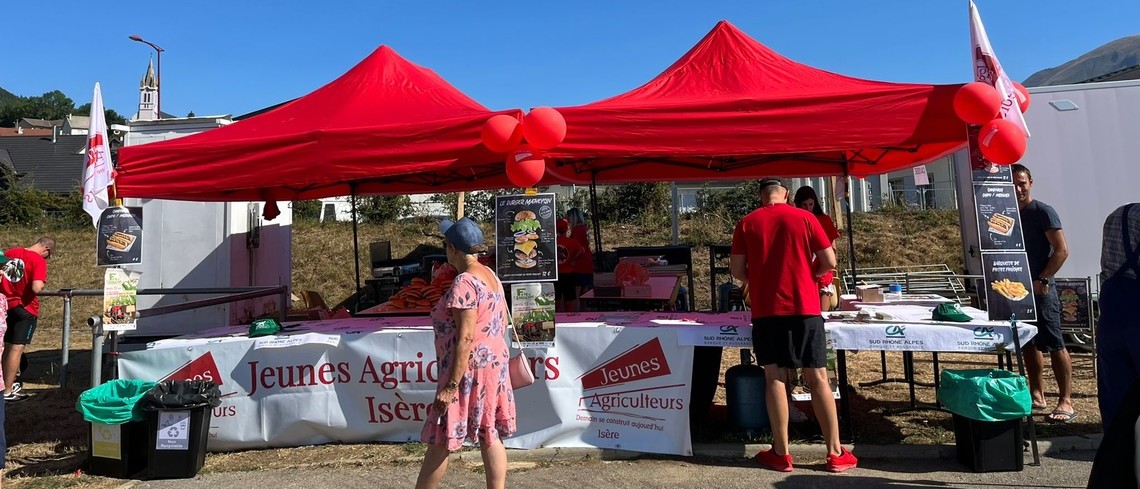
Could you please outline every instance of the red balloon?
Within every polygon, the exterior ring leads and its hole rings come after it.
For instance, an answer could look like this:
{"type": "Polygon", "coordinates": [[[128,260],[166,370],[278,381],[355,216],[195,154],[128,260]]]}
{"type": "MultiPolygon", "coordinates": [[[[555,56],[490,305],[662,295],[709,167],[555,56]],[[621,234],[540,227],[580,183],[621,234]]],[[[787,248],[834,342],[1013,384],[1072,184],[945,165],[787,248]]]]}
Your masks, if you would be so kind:
{"type": "Polygon", "coordinates": [[[1020,83],[1016,82],[1012,82],[1015,89],[1018,104],[1021,112],[1024,114],[1030,105],[1030,95],[1025,87],[1020,83]]]}
{"type": "Polygon", "coordinates": [[[979,146],[984,157],[992,163],[1003,165],[1011,165],[1020,160],[1026,151],[1028,138],[1024,131],[1015,123],[1006,119],[994,119],[982,126],[979,135],[979,146]]]}
{"type": "Polygon", "coordinates": [[[486,121],[482,129],[482,143],[490,150],[497,153],[507,153],[516,149],[522,141],[523,135],[522,126],[516,117],[502,114],[491,117],[486,121]]]}
{"type": "Polygon", "coordinates": [[[962,86],[956,93],[953,100],[953,105],[955,112],[959,118],[969,124],[980,125],[992,120],[998,115],[1002,101],[1000,93],[991,85],[981,82],[972,82],[962,86]]]}
{"type": "Polygon", "coordinates": [[[527,143],[536,149],[543,150],[554,148],[564,140],[567,130],[566,121],[558,111],[549,107],[540,107],[532,109],[523,119],[523,131],[527,143]]]}
{"type": "Polygon", "coordinates": [[[525,146],[510,153],[506,160],[506,173],[509,180],[518,187],[527,188],[535,186],[543,177],[545,170],[545,159],[539,152],[525,146]]]}

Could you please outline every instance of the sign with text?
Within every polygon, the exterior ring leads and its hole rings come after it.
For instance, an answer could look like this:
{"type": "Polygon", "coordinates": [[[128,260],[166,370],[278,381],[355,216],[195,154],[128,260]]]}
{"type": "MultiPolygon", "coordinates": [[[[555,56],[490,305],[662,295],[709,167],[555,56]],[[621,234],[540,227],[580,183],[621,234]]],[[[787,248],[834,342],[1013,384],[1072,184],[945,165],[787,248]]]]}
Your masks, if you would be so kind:
{"type": "Polygon", "coordinates": [[[971,174],[973,183],[990,183],[999,182],[1012,183],[1012,174],[1009,166],[995,164],[985,159],[981,152],[979,141],[980,126],[969,126],[967,132],[971,174]]]}
{"type": "Polygon", "coordinates": [[[921,185],[929,185],[930,181],[926,165],[920,165],[913,168],[913,172],[914,182],[916,186],[921,185]]]}
{"type": "Polygon", "coordinates": [[[104,331],[130,331],[136,329],[138,316],[137,303],[137,291],[141,272],[131,272],[116,268],[106,268],[103,290],[104,294],[102,321],[104,331]]]}
{"type": "Polygon", "coordinates": [[[987,309],[991,320],[1008,320],[1014,314],[1019,321],[1036,321],[1035,301],[1032,291],[1032,278],[1029,268],[1027,256],[1024,252],[982,252],[983,273],[985,280],[987,309]]]}
{"type": "Polygon", "coordinates": [[[1061,326],[1065,328],[1088,329],[1093,326],[1090,290],[1090,279],[1079,279],[1057,278],[1053,283],[1058,293],[1061,305],[1061,326]]]}
{"type": "Polygon", "coordinates": [[[553,347],[556,333],[555,312],[555,292],[553,282],[539,283],[511,284],[511,312],[515,329],[519,337],[519,341],[512,340],[513,346],[520,348],[546,348],[553,347]]]}
{"type": "Polygon", "coordinates": [[[1015,194],[1015,189],[1012,185],[1004,184],[974,184],[974,191],[978,226],[980,241],[980,250],[985,251],[1015,251],[1024,250],[1023,238],[1020,227],[1020,216],[1015,194]]]}
{"type": "Polygon", "coordinates": [[[555,216],[556,208],[555,193],[497,196],[495,200],[495,271],[504,283],[556,281],[558,277],[555,216]]]}
{"type": "Polygon", "coordinates": [[[97,237],[96,252],[97,266],[105,267],[137,264],[141,263],[142,247],[142,228],[143,220],[141,207],[131,207],[115,206],[104,209],[100,217],[97,229],[97,237]]]}

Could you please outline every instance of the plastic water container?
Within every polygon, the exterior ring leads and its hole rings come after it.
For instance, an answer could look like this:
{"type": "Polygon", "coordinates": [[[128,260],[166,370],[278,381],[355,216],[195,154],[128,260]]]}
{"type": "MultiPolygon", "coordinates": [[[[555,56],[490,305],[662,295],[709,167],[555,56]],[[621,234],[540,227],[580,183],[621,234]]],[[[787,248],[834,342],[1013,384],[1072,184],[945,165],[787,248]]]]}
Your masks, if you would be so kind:
{"type": "Polygon", "coordinates": [[[884,296],[884,301],[900,301],[902,298],[902,286],[898,284],[890,284],[887,292],[884,296]]]}

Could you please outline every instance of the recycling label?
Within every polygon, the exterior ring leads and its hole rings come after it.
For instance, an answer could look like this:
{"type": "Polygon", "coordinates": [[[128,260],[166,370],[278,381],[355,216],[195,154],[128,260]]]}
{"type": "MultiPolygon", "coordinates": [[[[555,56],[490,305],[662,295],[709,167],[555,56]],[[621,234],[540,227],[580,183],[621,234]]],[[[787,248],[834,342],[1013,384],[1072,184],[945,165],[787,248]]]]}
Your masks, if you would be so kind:
{"type": "Polygon", "coordinates": [[[189,450],[190,411],[161,411],[159,414],[156,446],[156,450],[189,450]]]}

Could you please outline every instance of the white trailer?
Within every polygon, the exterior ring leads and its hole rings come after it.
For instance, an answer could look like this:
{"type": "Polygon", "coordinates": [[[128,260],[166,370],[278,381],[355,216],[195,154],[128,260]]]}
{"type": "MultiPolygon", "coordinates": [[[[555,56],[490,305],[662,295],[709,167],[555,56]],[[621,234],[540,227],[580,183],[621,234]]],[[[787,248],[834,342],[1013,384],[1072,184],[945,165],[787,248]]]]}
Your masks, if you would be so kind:
{"type": "MultiPolygon", "coordinates": [[[[1034,177],[1033,196],[1055,208],[1059,215],[1070,250],[1069,258],[1056,276],[1063,277],[1094,277],[1099,274],[1103,224],[1108,214],[1123,204],[1140,201],[1140,80],[1029,88],[1032,103],[1024,116],[1031,135],[1027,152],[1020,162],[1030,169],[1034,177]]],[[[963,240],[969,274],[980,274],[980,264],[970,248],[977,240],[970,198],[963,201],[963,240]]],[[[955,155],[957,168],[969,167],[963,150],[955,155]]],[[[960,190],[964,179],[969,180],[968,174],[958,179],[960,190]]]]}

